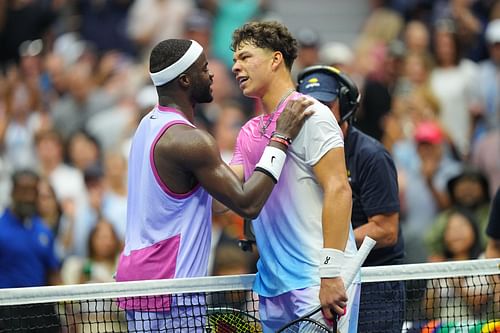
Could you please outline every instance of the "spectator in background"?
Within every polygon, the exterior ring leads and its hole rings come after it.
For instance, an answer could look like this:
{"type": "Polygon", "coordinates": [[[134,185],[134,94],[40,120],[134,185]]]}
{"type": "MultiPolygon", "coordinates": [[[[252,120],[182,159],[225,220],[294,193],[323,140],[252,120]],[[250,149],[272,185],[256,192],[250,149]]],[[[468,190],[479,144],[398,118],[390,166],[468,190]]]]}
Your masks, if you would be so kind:
{"type": "Polygon", "coordinates": [[[163,39],[181,37],[185,20],[194,7],[193,0],[142,0],[140,1],[134,1],[129,10],[128,17],[128,21],[125,27],[129,36],[142,51],[140,55],[141,59],[146,60],[149,53],[154,46],[163,39]]]}
{"type": "Polygon", "coordinates": [[[398,170],[401,198],[402,227],[406,250],[406,262],[411,263],[426,262],[428,257],[424,242],[423,231],[431,227],[437,215],[440,211],[449,207],[450,200],[446,192],[446,185],[449,179],[458,174],[462,168],[461,164],[449,158],[444,152],[444,136],[440,126],[435,122],[429,121],[418,124],[414,132],[414,149],[416,149],[416,156],[408,154],[410,158],[406,160],[398,150],[394,155],[398,170]]]}
{"type": "Polygon", "coordinates": [[[446,261],[453,260],[464,260],[477,259],[483,252],[481,244],[481,240],[479,228],[477,221],[473,213],[466,208],[460,207],[453,207],[450,211],[445,222],[445,226],[444,231],[441,236],[444,250],[443,254],[446,261]]]}
{"type": "Polygon", "coordinates": [[[430,33],[426,25],[421,21],[413,20],[406,23],[403,35],[404,41],[406,48],[409,53],[426,54],[430,52],[430,33]]]}
{"type": "Polygon", "coordinates": [[[132,41],[127,34],[127,21],[129,9],[133,4],[134,0],[119,0],[99,1],[75,0],[76,14],[79,18],[79,31],[82,38],[92,43],[99,54],[111,50],[116,50],[125,53],[130,56],[136,56],[136,48],[132,41]]]}
{"type": "MultiPolygon", "coordinates": [[[[219,245],[215,251],[213,271],[213,276],[237,275],[254,273],[252,266],[255,259],[250,253],[241,251],[236,242],[224,242],[219,245]]],[[[253,307],[253,303],[246,301],[252,298],[251,291],[242,291],[229,293],[225,292],[213,293],[209,303],[211,307],[228,307],[240,309],[244,311],[254,312],[257,309],[248,307],[253,307]]]]}
{"type": "Polygon", "coordinates": [[[229,100],[222,104],[220,112],[215,124],[213,133],[220,150],[222,159],[227,163],[229,163],[233,154],[238,134],[240,129],[246,121],[246,118],[243,110],[240,104],[235,101],[229,100]]]}
{"type": "MultiPolygon", "coordinates": [[[[87,239],[88,245],[88,254],[84,257],[80,258],[71,257],[65,262],[64,267],[67,283],[99,283],[114,282],[113,276],[116,269],[117,261],[122,245],[115,232],[112,225],[104,219],[100,219],[92,229],[87,239]]],[[[117,304],[114,300],[106,299],[82,303],[80,309],[68,306],[66,308],[66,320],[77,328],[76,331],[107,332],[122,332],[127,331],[124,313],[118,309],[117,304]]]]}
{"type": "MultiPolygon", "coordinates": [[[[114,177],[119,178],[124,181],[125,163],[120,164],[120,160],[113,161],[107,160],[106,170],[98,163],[87,168],[84,172],[84,176],[88,197],[88,203],[78,213],[75,228],[75,232],[74,253],[79,256],[85,256],[88,251],[88,244],[86,240],[96,224],[101,219],[106,219],[113,227],[120,241],[124,241],[125,236],[126,216],[127,202],[122,193],[120,197],[111,191],[110,192],[109,183],[105,177],[105,170],[110,172],[109,166],[115,165],[117,168],[115,176],[108,173],[110,182],[114,177]]],[[[124,191],[123,186],[119,190],[124,191]]],[[[119,181],[115,178],[114,182],[119,181]]]]}
{"type": "Polygon", "coordinates": [[[354,63],[354,56],[353,52],[349,46],[343,43],[339,42],[328,42],[321,45],[319,52],[319,63],[324,65],[336,67],[341,71],[349,74],[354,71],[353,65],[354,63]]]}
{"type": "Polygon", "coordinates": [[[478,141],[473,148],[471,159],[471,163],[480,170],[482,171],[487,178],[490,185],[490,197],[494,196],[496,190],[500,185],[500,123],[497,128],[491,130],[480,139],[478,141]]]}
{"type": "Polygon", "coordinates": [[[127,160],[123,155],[116,151],[109,151],[105,153],[104,160],[104,178],[105,190],[103,200],[103,215],[113,226],[116,233],[121,241],[124,241],[126,223],[127,201],[127,160]]]}
{"type": "Polygon", "coordinates": [[[183,37],[186,39],[194,40],[198,42],[204,49],[206,53],[209,58],[211,57],[210,44],[211,43],[213,18],[210,12],[206,10],[200,9],[193,9],[187,16],[184,23],[184,28],[183,37]]]}
{"type": "MultiPolygon", "coordinates": [[[[12,205],[5,210],[0,218],[0,288],[14,288],[43,286],[60,284],[60,263],[56,254],[53,234],[37,213],[37,202],[39,177],[36,173],[26,170],[19,170],[14,173],[12,177],[13,188],[11,193],[12,205]]],[[[14,307],[0,307],[0,331],[14,331],[44,327],[40,332],[59,332],[60,327],[54,304],[47,303],[14,307]]]]}
{"type": "Polygon", "coordinates": [[[102,164],[102,153],[100,145],[96,138],[94,137],[86,131],[82,129],[75,132],[76,133],[71,134],[67,142],[67,158],[70,165],[78,169],[83,173],[86,169],[95,164],[102,164]]]}
{"type": "Polygon", "coordinates": [[[294,62],[291,73],[293,78],[295,79],[300,71],[309,66],[318,65],[320,60],[320,54],[321,40],[318,32],[312,28],[302,28],[297,31],[296,36],[298,44],[298,49],[297,58],[294,62]]]}
{"type": "Polygon", "coordinates": [[[47,179],[42,178],[39,183],[38,188],[37,208],[41,217],[46,225],[50,228],[54,236],[56,249],[58,257],[64,260],[73,247],[73,231],[75,220],[74,204],[70,201],[67,200],[61,203],[58,200],[52,187],[47,179]]]}
{"type": "Polygon", "coordinates": [[[500,74],[500,18],[490,21],[485,32],[485,38],[488,46],[489,54],[489,58],[483,61],[479,65],[479,75],[477,84],[479,89],[479,93],[481,108],[481,112],[475,115],[475,128],[474,139],[477,140],[488,133],[488,131],[499,130],[500,126],[500,82],[498,78],[500,74]]]}
{"type": "Polygon", "coordinates": [[[458,159],[462,160],[466,160],[470,153],[470,146],[472,135],[472,112],[479,106],[477,96],[477,80],[478,68],[476,64],[470,60],[463,58],[458,37],[454,23],[448,20],[437,21],[433,36],[433,49],[436,65],[432,71],[430,78],[430,84],[433,92],[439,100],[440,104],[440,120],[446,131],[450,136],[458,159]]]}
{"type": "Polygon", "coordinates": [[[54,130],[39,131],[35,137],[35,143],[36,155],[38,159],[38,166],[40,174],[44,177],[48,179],[54,190],[59,201],[72,201],[77,211],[82,208],[86,200],[86,193],[83,176],[82,172],[75,168],[68,165],[64,162],[64,143],[59,133],[54,130]]]}
{"type": "Polygon", "coordinates": [[[72,66],[68,70],[68,94],[66,94],[56,101],[51,110],[51,114],[54,122],[54,127],[58,129],[64,139],[68,139],[71,134],[78,130],[84,129],[89,119],[95,114],[109,107],[115,103],[114,98],[106,93],[101,87],[95,85],[93,77],[93,70],[89,64],[80,62],[72,66]]]}
{"type": "MultiPolygon", "coordinates": [[[[449,322],[461,323],[469,322],[473,319],[478,320],[487,320],[492,310],[487,308],[491,304],[494,285],[488,283],[488,276],[469,276],[465,277],[456,277],[444,279],[429,279],[426,294],[424,301],[424,308],[429,318],[444,318],[449,322]]],[[[478,227],[472,213],[466,209],[456,208],[448,216],[445,229],[442,238],[446,260],[466,260],[477,259],[481,253],[481,247],[478,227]]]]}
{"type": "Polygon", "coordinates": [[[88,238],[88,255],[84,261],[80,275],[80,283],[97,282],[113,282],[114,280],[113,276],[116,270],[116,267],[119,254],[122,248],[122,244],[115,231],[112,224],[101,218],[92,229],[88,238]]]}
{"type": "Polygon", "coordinates": [[[6,160],[13,169],[36,168],[36,160],[33,158],[34,154],[34,138],[38,129],[36,113],[40,104],[38,103],[39,99],[38,91],[32,89],[25,83],[19,80],[17,80],[7,85],[4,97],[5,104],[4,119],[5,123],[0,127],[5,126],[4,130],[0,129],[0,145],[2,153],[5,154],[6,160]]]}
{"type": "Polygon", "coordinates": [[[54,237],[49,228],[39,216],[37,210],[38,184],[39,178],[36,173],[26,170],[15,171],[12,177],[13,188],[11,194],[12,203],[10,208],[6,209],[0,219],[0,267],[0,288],[10,288],[52,285],[60,283],[59,270],[59,261],[55,253],[54,237]]]}
{"type": "Polygon", "coordinates": [[[391,121],[392,98],[398,77],[402,74],[403,64],[403,60],[406,52],[404,46],[399,42],[391,42],[387,50],[387,55],[384,60],[384,70],[382,76],[367,75],[363,85],[361,94],[362,98],[360,109],[357,116],[357,126],[366,134],[380,141],[385,140],[391,142],[390,144],[385,145],[386,149],[391,150],[392,143],[395,139],[391,137],[392,133],[386,133],[387,120],[391,121]]]}
{"type": "Polygon", "coordinates": [[[447,260],[444,247],[445,245],[442,241],[443,234],[445,231],[447,221],[452,213],[457,209],[467,209],[472,215],[479,231],[478,238],[480,246],[480,250],[484,251],[486,247],[486,230],[490,207],[490,201],[488,181],[483,174],[473,169],[467,168],[459,174],[451,178],[447,184],[447,191],[452,207],[439,213],[436,218],[430,229],[426,231],[426,242],[429,252],[429,261],[440,261],[447,260]]]}

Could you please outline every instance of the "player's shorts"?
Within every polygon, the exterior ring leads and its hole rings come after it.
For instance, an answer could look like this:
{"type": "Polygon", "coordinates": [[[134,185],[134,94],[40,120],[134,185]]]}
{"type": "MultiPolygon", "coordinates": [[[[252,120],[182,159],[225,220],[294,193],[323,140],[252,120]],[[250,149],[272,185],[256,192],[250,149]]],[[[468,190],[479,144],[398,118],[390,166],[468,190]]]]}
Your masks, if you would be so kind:
{"type": "MultiPolygon", "coordinates": [[[[310,312],[319,306],[319,286],[312,287],[291,291],[275,297],[259,297],[259,313],[264,333],[273,333],[290,322],[310,312]]],[[[348,300],[346,314],[340,318],[337,327],[339,333],[353,333],[357,332],[361,283],[353,283],[347,292],[348,300]]],[[[324,319],[320,311],[316,316],[311,317],[327,326],[329,326],[324,319]]]]}
{"type": "Polygon", "coordinates": [[[192,302],[189,297],[179,297],[174,298],[170,306],[169,311],[148,311],[126,310],[127,323],[129,332],[153,332],[162,333],[166,332],[179,333],[192,332],[199,333],[206,332],[206,319],[207,310],[204,299],[193,297],[199,302],[192,302]]]}

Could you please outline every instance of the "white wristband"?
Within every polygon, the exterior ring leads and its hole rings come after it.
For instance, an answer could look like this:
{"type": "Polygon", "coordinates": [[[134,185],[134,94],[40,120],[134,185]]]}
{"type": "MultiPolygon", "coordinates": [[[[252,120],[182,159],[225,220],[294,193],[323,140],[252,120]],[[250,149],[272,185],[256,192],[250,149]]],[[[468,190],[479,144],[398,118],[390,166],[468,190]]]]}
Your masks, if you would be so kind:
{"type": "Polygon", "coordinates": [[[273,177],[275,182],[278,181],[286,159],[286,153],[282,150],[278,148],[270,146],[266,146],[260,160],[256,165],[256,169],[262,169],[266,171],[273,177]]]}
{"type": "Polygon", "coordinates": [[[345,257],[344,252],[337,249],[329,248],[324,248],[320,250],[320,260],[319,272],[320,278],[331,278],[340,276],[343,265],[344,267],[345,257]]]}

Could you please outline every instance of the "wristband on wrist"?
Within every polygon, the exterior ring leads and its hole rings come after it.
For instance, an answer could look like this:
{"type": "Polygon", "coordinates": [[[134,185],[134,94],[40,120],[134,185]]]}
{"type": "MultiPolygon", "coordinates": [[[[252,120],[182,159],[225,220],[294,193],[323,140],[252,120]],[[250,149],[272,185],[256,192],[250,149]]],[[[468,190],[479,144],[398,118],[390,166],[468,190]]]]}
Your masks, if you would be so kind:
{"type": "Polygon", "coordinates": [[[285,151],[275,147],[267,146],[264,150],[260,160],[257,164],[255,170],[263,172],[272,177],[276,184],[279,179],[282,170],[286,159],[286,155],[285,151]]]}
{"type": "Polygon", "coordinates": [[[272,141],[280,143],[284,145],[288,148],[289,144],[289,142],[283,139],[276,137],[271,137],[270,141],[272,141]]]}
{"type": "Polygon", "coordinates": [[[340,277],[342,268],[344,266],[345,258],[344,252],[337,249],[329,248],[324,248],[320,250],[320,263],[319,270],[320,278],[329,278],[340,277]]]}
{"type": "Polygon", "coordinates": [[[288,145],[291,145],[292,143],[292,138],[289,137],[282,134],[278,132],[274,131],[271,136],[271,138],[278,138],[286,141],[287,143],[288,141],[288,145]]]}

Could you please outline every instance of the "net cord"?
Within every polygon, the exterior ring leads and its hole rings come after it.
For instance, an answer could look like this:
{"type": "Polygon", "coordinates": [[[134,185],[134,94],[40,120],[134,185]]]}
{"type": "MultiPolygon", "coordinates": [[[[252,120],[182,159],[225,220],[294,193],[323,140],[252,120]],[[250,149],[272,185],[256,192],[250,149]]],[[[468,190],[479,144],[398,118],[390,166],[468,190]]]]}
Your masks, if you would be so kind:
{"type": "MultiPolygon", "coordinates": [[[[151,296],[158,295],[239,290],[251,290],[256,275],[250,274],[219,277],[219,276],[193,278],[102,283],[55,286],[0,289],[0,306],[88,300],[124,297],[151,296]]],[[[500,258],[495,259],[485,259],[436,263],[415,264],[371,267],[362,267],[361,272],[361,279],[363,283],[372,282],[408,280],[434,279],[441,278],[480,275],[495,275],[500,274],[500,258]]]]}

